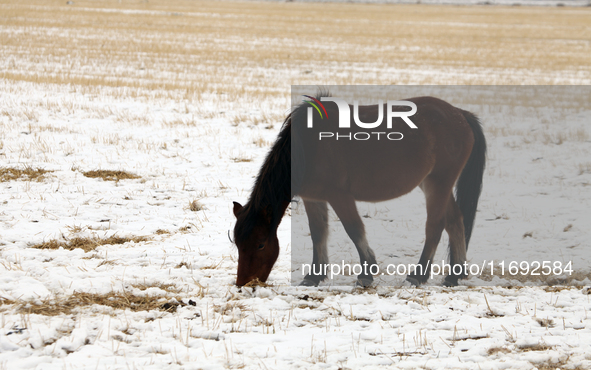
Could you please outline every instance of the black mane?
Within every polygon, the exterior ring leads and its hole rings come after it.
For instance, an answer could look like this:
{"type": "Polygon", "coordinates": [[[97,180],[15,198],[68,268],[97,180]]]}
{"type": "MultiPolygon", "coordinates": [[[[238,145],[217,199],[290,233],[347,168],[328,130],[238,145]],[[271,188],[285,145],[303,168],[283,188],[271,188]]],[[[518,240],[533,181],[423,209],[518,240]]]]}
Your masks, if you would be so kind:
{"type": "Polygon", "coordinates": [[[255,225],[257,218],[266,215],[270,222],[271,231],[278,226],[283,214],[282,204],[291,200],[291,114],[286,117],[276,141],[267,156],[255,181],[251,195],[247,203],[243,208],[235,227],[234,232],[235,242],[243,240],[249,235],[255,225]]]}
{"type": "MultiPolygon", "coordinates": [[[[306,116],[305,110],[307,107],[306,103],[301,103],[286,117],[277,139],[265,160],[256,179],[249,199],[239,215],[234,231],[234,242],[239,242],[245,240],[253,230],[258,217],[266,217],[270,223],[270,230],[275,230],[283,216],[285,202],[289,202],[298,193],[305,167],[305,156],[304,149],[298,139],[298,131],[304,128],[306,116]],[[294,135],[293,148],[294,152],[292,154],[292,135],[294,135]],[[292,120],[294,124],[295,130],[292,130],[292,120]]],[[[317,100],[324,96],[331,96],[328,91],[320,89],[316,96],[317,100]]]]}

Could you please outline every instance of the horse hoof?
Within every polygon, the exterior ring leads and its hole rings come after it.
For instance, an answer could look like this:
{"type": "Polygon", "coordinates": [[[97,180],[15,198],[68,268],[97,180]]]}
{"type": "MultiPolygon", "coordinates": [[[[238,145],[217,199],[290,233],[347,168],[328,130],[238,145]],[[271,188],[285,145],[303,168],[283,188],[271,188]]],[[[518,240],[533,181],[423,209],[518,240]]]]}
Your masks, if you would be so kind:
{"type": "Polygon", "coordinates": [[[373,282],[373,279],[361,278],[359,278],[356,282],[355,284],[357,287],[366,288],[371,286],[373,282]]]}
{"type": "Polygon", "coordinates": [[[443,286],[448,287],[454,287],[458,285],[458,277],[456,276],[451,276],[451,275],[446,277],[443,283],[443,286]]]}
{"type": "Polygon", "coordinates": [[[316,287],[319,285],[319,282],[313,281],[314,280],[304,279],[304,280],[303,279],[299,285],[299,286],[316,287]]]}
{"type": "Polygon", "coordinates": [[[417,287],[421,285],[422,284],[418,279],[408,276],[406,277],[406,281],[413,285],[413,286],[417,287]]]}

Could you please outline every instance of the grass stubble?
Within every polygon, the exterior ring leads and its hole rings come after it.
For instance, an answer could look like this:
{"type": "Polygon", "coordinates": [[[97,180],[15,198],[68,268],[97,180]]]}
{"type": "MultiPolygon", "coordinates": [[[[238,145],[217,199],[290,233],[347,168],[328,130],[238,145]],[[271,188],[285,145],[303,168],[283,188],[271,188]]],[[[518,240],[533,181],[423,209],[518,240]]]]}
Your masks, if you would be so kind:
{"type": "Polygon", "coordinates": [[[98,246],[107,245],[118,245],[130,242],[138,243],[149,240],[149,238],[145,236],[126,237],[122,236],[112,235],[112,236],[101,238],[96,236],[90,237],[75,237],[65,240],[60,240],[54,239],[36,244],[32,245],[31,248],[56,250],[62,248],[66,250],[82,249],[85,252],[89,252],[95,250],[98,246]]]}
{"type": "Polygon", "coordinates": [[[83,176],[90,178],[100,178],[106,181],[117,181],[125,179],[137,179],[142,178],[135,174],[122,170],[92,170],[83,172],[83,176]]]}
{"type": "MultiPolygon", "coordinates": [[[[95,306],[102,306],[98,309],[103,311],[107,308],[112,310],[130,310],[134,312],[155,310],[175,313],[179,306],[185,306],[180,297],[169,294],[171,291],[168,287],[166,291],[163,295],[158,296],[142,295],[127,291],[113,291],[108,293],[102,294],[82,292],[74,292],[73,294],[63,297],[52,297],[44,300],[38,304],[27,302],[14,301],[11,303],[17,305],[17,312],[28,314],[34,314],[48,316],[68,315],[77,312],[86,307],[95,306]]],[[[177,290],[172,293],[178,293],[177,290]]]]}
{"type": "Polygon", "coordinates": [[[0,182],[4,182],[17,180],[32,181],[41,181],[46,178],[46,174],[52,172],[52,171],[47,170],[39,168],[34,168],[27,166],[23,168],[5,167],[0,167],[0,182]]]}
{"type": "MultiPolygon", "coordinates": [[[[148,3],[105,1],[99,3],[81,0],[70,5],[54,0],[40,0],[24,3],[12,0],[0,4],[3,15],[0,25],[14,31],[27,28],[29,32],[0,32],[0,48],[9,68],[0,71],[0,78],[7,80],[71,85],[81,92],[124,95],[151,98],[159,96],[198,102],[204,98],[231,101],[245,99],[251,102],[272,97],[286,97],[289,84],[406,84],[410,82],[426,84],[452,83],[457,84],[522,83],[527,76],[536,76],[540,83],[556,83],[556,76],[574,77],[557,83],[576,83],[577,78],[589,78],[591,71],[591,9],[534,7],[356,4],[207,1],[152,1],[148,3]],[[417,75],[412,70],[449,70],[453,80],[444,73],[417,75]],[[113,69],[113,64],[122,64],[127,68],[113,69]]],[[[268,112],[249,120],[266,122],[268,112]]]]}

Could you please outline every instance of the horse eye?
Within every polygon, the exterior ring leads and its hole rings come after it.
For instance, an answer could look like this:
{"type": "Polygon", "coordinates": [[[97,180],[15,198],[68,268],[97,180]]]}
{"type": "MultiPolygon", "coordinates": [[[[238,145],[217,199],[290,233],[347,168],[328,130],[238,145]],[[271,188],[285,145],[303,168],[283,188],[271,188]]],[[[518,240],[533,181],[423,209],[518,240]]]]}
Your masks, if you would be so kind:
{"type": "Polygon", "coordinates": [[[258,250],[260,250],[264,249],[265,246],[264,243],[262,243],[258,245],[258,250]]]}

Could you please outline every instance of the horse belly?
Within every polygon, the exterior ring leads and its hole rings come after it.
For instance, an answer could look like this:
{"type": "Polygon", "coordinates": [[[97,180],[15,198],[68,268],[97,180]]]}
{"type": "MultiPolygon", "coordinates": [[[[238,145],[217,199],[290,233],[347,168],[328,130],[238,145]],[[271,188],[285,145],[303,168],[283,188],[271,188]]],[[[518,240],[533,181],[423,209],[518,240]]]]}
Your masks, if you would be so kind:
{"type": "Polygon", "coordinates": [[[349,186],[350,192],[356,200],[370,202],[378,202],[396,198],[408,193],[418,186],[429,173],[431,168],[432,161],[424,156],[418,156],[420,157],[408,158],[393,157],[389,158],[380,158],[360,168],[360,170],[349,175],[350,182],[349,186]]]}
{"type": "Polygon", "coordinates": [[[338,193],[346,193],[352,195],[357,201],[380,202],[401,196],[411,191],[420,184],[432,169],[434,161],[428,143],[419,136],[418,140],[409,140],[404,143],[400,142],[392,143],[373,143],[369,145],[362,145],[358,144],[354,146],[343,143],[325,146],[316,156],[308,169],[305,184],[301,195],[311,199],[326,200],[338,193]]]}

